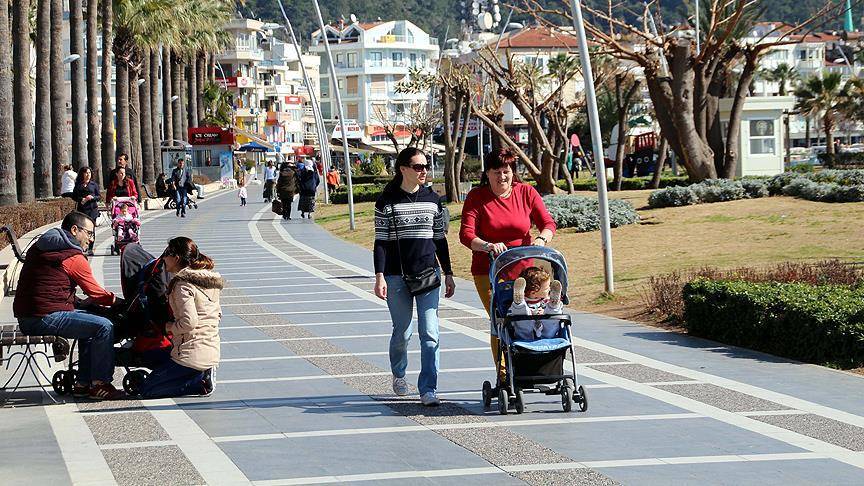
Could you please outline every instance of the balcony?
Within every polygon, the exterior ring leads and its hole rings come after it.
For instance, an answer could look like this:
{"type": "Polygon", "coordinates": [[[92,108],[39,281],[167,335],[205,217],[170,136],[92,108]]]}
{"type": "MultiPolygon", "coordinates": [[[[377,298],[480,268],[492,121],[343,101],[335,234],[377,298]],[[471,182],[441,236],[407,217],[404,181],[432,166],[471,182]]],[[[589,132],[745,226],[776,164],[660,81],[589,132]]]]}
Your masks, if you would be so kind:
{"type": "Polygon", "coordinates": [[[365,60],[365,68],[397,68],[397,69],[413,67],[421,68],[426,67],[418,60],[413,63],[409,60],[404,59],[395,61],[391,59],[384,59],[380,60],[365,60]]]}
{"type": "Polygon", "coordinates": [[[428,44],[421,44],[414,36],[396,35],[383,35],[385,36],[380,36],[374,39],[374,42],[381,44],[406,43],[414,45],[431,45],[438,46],[438,39],[431,37],[428,40],[428,44]]]}

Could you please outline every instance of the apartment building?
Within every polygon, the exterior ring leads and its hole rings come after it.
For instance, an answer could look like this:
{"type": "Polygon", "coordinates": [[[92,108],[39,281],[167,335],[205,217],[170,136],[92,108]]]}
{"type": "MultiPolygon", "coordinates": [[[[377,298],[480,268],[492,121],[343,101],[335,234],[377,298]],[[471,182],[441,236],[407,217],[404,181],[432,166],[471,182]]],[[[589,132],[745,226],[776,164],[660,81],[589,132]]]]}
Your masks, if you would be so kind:
{"type": "Polygon", "coordinates": [[[360,130],[349,131],[348,137],[385,150],[390,143],[385,134],[384,126],[396,127],[396,138],[411,138],[408,129],[411,111],[422,108],[428,102],[429,93],[406,94],[396,92],[397,85],[407,79],[412,68],[428,73],[436,72],[439,53],[438,41],[408,20],[341,23],[326,26],[323,33],[320,29],[312,34],[310,52],[321,56],[321,101],[323,117],[334,127],[338,118],[338,109],[330,75],[335,75],[344,106],[346,121],[355,121],[360,130]],[[333,56],[335,73],[330,73],[325,56],[325,42],[329,43],[333,56]]]}

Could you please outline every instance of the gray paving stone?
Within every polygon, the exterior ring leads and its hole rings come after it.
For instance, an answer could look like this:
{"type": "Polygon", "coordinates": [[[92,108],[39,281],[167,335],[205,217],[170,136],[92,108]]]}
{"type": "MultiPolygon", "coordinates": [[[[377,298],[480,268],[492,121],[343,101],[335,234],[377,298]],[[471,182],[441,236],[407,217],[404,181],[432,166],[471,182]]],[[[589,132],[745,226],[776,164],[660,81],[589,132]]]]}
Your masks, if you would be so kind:
{"type": "Polygon", "coordinates": [[[621,484],[597,471],[589,469],[568,469],[566,470],[544,471],[533,471],[514,473],[516,477],[531,485],[542,486],[615,486],[621,484]]]}
{"type": "Polygon", "coordinates": [[[85,399],[79,399],[77,403],[78,408],[83,412],[106,411],[137,410],[145,410],[143,403],[139,400],[122,400],[110,401],[106,400],[100,401],[96,401],[85,399]]]}
{"type": "Polygon", "coordinates": [[[85,415],[84,419],[93,434],[98,445],[170,440],[167,433],[149,412],[130,412],[132,413],[91,415],[85,415]]]}
{"type": "Polygon", "coordinates": [[[610,362],[625,361],[621,359],[604,353],[579,346],[575,346],[576,358],[576,363],[597,363],[610,362]]]}
{"type": "Polygon", "coordinates": [[[681,384],[679,385],[658,385],[657,388],[690,398],[725,410],[734,412],[780,410],[786,410],[788,407],[736,391],[710,384],[681,384]]]}
{"type": "Polygon", "coordinates": [[[197,485],[204,484],[204,480],[195,468],[178,447],[174,446],[160,446],[123,449],[103,450],[103,454],[118,484],[123,485],[145,486],[168,485],[197,485]]]}
{"type": "Polygon", "coordinates": [[[813,414],[799,415],[756,416],[755,419],[789,430],[855,451],[864,451],[864,428],[848,424],[813,414]]]}
{"type": "Polygon", "coordinates": [[[589,367],[599,371],[617,376],[633,381],[641,383],[679,381],[689,380],[689,378],[655,369],[639,364],[621,364],[617,365],[594,365],[589,367]]]}
{"type": "Polygon", "coordinates": [[[482,457],[496,466],[527,464],[572,462],[572,459],[534,441],[505,428],[488,428],[486,429],[455,429],[438,431],[439,434],[482,457]]]}

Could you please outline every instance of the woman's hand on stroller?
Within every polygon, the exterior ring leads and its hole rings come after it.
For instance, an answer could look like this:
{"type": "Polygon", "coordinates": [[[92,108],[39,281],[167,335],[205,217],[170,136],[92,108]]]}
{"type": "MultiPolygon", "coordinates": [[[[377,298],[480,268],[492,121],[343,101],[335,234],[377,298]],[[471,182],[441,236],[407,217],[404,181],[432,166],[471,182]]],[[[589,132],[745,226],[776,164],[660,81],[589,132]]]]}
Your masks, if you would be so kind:
{"type": "Polygon", "coordinates": [[[507,246],[503,243],[495,243],[487,242],[484,246],[485,251],[487,251],[491,256],[496,256],[502,253],[507,250],[507,246]]]}
{"type": "Polygon", "coordinates": [[[387,285],[383,273],[376,273],[376,278],[374,288],[374,292],[376,296],[385,301],[387,297],[387,285]]]}

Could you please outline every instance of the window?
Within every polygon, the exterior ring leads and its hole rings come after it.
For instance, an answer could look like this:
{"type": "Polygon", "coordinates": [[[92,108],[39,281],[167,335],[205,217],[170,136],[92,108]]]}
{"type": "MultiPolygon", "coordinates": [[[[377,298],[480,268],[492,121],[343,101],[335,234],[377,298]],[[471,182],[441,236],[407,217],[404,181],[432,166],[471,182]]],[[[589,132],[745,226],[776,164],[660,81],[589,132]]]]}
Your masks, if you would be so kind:
{"type": "Polygon", "coordinates": [[[348,68],[352,68],[357,67],[356,57],[357,57],[356,53],[348,53],[347,56],[347,66],[348,68]]]}
{"type": "Polygon", "coordinates": [[[374,95],[382,95],[386,94],[387,89],[386,82],[386,75],[371,75],[371,81],[370,92],[374,95]]]}
{"type": "Polygon", "coordinates": [[[382,53],[380,52],[370,52],[370,61],[372,66],[382,66],[383,62],[382,61],[382,53]]]}
{"type": "Polygon", "coordinates": [[[378,120],[385,120],[389,118],[387,107],[385,103],[374,103],[370,105],[370,118],[378,120]]]}
{"type": "Polygon", "coordinates": [[[410,65],[412,66],[416,66],[417,60],[417,54],[415,53],[411,53],[409,59],[410,57],[410,65]]]}
{"type": "Polygon", "coordinates": [[[401,52],[392,52],[391,54],[391,58],[394,66],[401,66],[403,61],[403,53],[401,52]]]}
{"type": "Polygon", "coordinates": [[[346,106],[346,118],[348,119],[357,120],[359,117],[359,107],[357,103],[347,103],[346,106]]]}
{"type": "Polygon", "coordinates": [[[358,94],[358,76],[349,76],[346,78],[347,84],[347,94],[354,95],[358,94]]]}
{"type": "Polygon", "coordinates": [[[340,53],[336,53],[335,63],[336,67],[344,67],[344,54],[340,53]]]}
{"type": "Polygon", "coordinates": [[[345,88],[345,79],[343,78],[339,78],[337,81],[337,85],[340,92],[344,92],[345,88]]]}
{"type": "Polygon", "coordinates": [[[320,92],[321,97],[329,97],[330,95],[330,79],[328,78],[323,82],[321,83],[320,92]]]}
{"type": "Polygon", "coordinates": [[[772,155],[776,154],[775,148],[776,142],[774,131],[774,121],[770,119],[761,119],[759,120],[749,120],[749,126],[750,132],[749,136],[750,148],[750,154],[757,155],[772,155]]]}
{"type": "Polygon", "coordinates": [[[321,114],[322,118],[327,119],[332,119],[332,110],[331,103],[329,102],[324,102],[322,103],[321,104],[321,114]]]}

